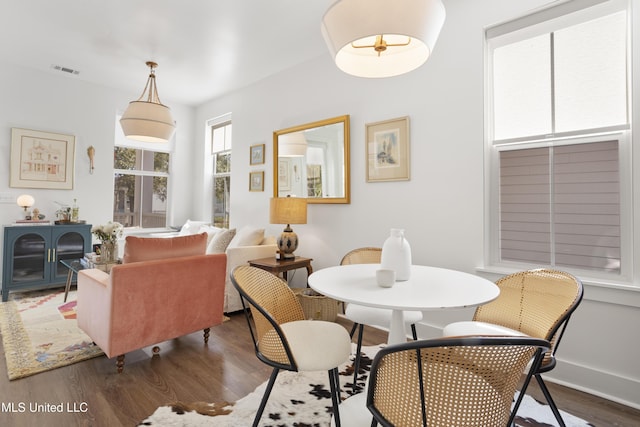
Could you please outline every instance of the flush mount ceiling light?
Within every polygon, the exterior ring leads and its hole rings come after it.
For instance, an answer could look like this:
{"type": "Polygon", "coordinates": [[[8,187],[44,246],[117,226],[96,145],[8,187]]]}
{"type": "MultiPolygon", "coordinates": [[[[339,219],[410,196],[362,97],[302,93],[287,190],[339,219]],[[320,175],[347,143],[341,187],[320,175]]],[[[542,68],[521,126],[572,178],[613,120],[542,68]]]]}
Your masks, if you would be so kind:
{"type": "Polygon", "coordinates": [[[415,69],[422,65],[430,55],[437,40],[445,19],[445,10],[441,0],[396,0],[392,2],[387,0],[339,0],[330,7],[324,15],[321,28],[326,43],[338,67],[343,71],[354,76],[374,78],[389,77],[406,73],[415,69]]]}
{"type": "Polygon", "coordinates": [[[121,126],[126,137],[132,139],[145,142],[167,142],[172,136],[175,130],[175,122],[172,117],[169,107],[162,104],[159,98],[155,78],[155,72],[154,70],[158,65],[154,62],[149,61],[145,64],[150,67],[150,73],[146,84],[142,94],[138,100],[130,102],[128,107],[120,119],[121,126]]]}

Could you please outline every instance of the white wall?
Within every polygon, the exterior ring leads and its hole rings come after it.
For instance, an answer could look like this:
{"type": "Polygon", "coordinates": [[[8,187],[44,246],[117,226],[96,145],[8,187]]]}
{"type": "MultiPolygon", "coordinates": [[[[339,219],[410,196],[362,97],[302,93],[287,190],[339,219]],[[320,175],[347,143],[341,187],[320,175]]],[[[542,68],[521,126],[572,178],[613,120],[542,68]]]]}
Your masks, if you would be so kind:
{"type": "MultiPolygon", "coordinates": [[[[206,120],[229,112],[233,114],[234,142],[232,168],[232,227],[248,224],[265,226],[270,234],[278,234],[283,226],[268,224],[268,202],[273,193],[273,151],[272,134],[274,130],[346,114],[351,116],[351,205],[309,205],[308,224],[293,226],[300,238],[298,254],[313,258],[314,269],[336,265],[345,252],[359,246],[381,246],[391,227],[404,228],[411,244],[414,263],[453,268],[472,273],[483,267],[484,231],[483,109],[484,81],[483,28],[523,13],[546,2],[542,1],[474,0],[451,0],[446,2],[447,20],[433,55],[422,68],[403,76],[379,80],[360,79],[343,74],[333,64],[328,54],[239,91],[209,102],[197,109],[196,126],[204,127],[206,120]],[[410,116],[411,180],[406,182],[370,183],[365,182],[365,124],[402,116],[410,116]],[[265,142],[267,149],[266,165],[249,167],[249,145],[265,142]],[[265,170],[265,192],[247,192],[249,171],[265,170]]],[[[549,376],[560,382],[640,408],[640,371],[636,362],[640,357],[640,345],[635,328],[640,318],[640,292],[587,286],[585,300],[574,317],[559,352],[559,365],[549,376]]],[[[427,313],[419,334],[424,337],[439,335],[441,327],[450,321],[471,318],[470,309],[443,313],[427,313]]],[[[297,286],[305,282],[304,272],[293,279],[297,286]]],[[[498,279],[496,274],[485,274],[492,280],[498,279]]]]}

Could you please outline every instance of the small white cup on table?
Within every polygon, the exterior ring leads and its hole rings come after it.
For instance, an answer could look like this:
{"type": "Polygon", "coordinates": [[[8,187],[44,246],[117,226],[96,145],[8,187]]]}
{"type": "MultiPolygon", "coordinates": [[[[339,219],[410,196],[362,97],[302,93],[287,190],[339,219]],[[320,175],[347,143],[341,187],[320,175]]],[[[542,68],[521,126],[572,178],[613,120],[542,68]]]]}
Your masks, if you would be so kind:
{"type": "Polygon", "coordinates": [[[393,286],[395,282],[396,277],[395,270],[389,269],[377,269],[376,272],[376,281],[379,286],[388,288],[393,286]]]}

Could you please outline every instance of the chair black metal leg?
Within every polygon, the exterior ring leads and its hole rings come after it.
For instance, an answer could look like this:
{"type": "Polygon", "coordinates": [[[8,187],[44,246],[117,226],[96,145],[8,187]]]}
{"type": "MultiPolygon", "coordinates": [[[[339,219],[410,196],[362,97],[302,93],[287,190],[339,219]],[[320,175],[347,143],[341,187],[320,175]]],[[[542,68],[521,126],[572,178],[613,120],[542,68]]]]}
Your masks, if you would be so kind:
{"type": "Polygon", "coordinates": [[[355,355],[354,364],[354,373],[353,388],[354,394],[357,390],[357,379],[359,374],[361,354],[362,342],[364,330],[364,325],[360,323],[359,328],[357,342],[357,346],[355,355]]]}
{"type": "Polygon", "coordinates": [[[531,374],[527,375],[519,393],[519,395],[514,405],[509,419],[507,425],[510,427],[514,425],[515,418],[520,405],[525,395],[525,392],[528,386],[532,376],[531,374]]]}
{"type": "Polygon", "coordinates": [[[540,375],[535,375],[535,377],[555,417],[560,427],[565,427],[565,424],[557,407],[545,383],[540,375]]]}
{"type": "Polygon", "coordinates": [[[340,394],[339,377],[339,373],[336,367],[328,372],[333,406],[333,414],[335,427],[341,427],[340,417],[339,410],[340,394]]]}
{"type": "Polygon", "coordinates": [[[353,338],[354,333],[359,325],[358,323],[354,323],[350,332],[350,337],[353,338]]]}
{"type": "Polygon", "coordinates": [[[544,356],[541,349],[537,349],[536,353],[531,366],[524,380],[522,385],[517,399],[512,409],[510,417],[507,424],[508,427],[513,427],[514,425],[516,415],[520,405],[525,395],[527,389],[530,383],[531,379],[535,374],[539,368],[542,362],[544,356]]]}
{"type": "Polygon", "coordinates": [[[279,368],[274,368],[271,375],[265,391],[261,402],[257,412],[253,423],[253,427],[258,427],[259,422],[271,392],[277,376],[279,372],[279,368]]]}
{"type": "Polygon", "coordinates": [[[418,340],[416,326],[415,324],[411,324],[411,329],[413,338],[416,342],[418,340]]]}

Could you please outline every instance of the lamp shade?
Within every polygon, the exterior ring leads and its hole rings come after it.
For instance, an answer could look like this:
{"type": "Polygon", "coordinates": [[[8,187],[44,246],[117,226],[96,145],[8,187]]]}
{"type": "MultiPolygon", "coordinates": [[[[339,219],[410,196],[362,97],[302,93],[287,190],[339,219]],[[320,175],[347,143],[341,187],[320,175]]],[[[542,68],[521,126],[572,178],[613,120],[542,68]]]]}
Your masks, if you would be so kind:
{"type": "Polygon", "coordinates": [[[35,200],[32,196],[27,194],[23,194],[18,197],[16,202],[18,206],[25,208],[32,207],[35,202],[35,200]]]}
{"type": "Polygon", "coordinates": [[[414,70],[425,62],[432,52],[444,22],[446,13],[441,0],[340,0],[333,4],[324,15],[321,28],[324,39],[339,69],[354,76],[376,78],[396,76],[414,70]]]}
{"type": "Polygon", "coordinates": [[[147,61],[146,65],[150,67],[150,73],[146,84],[141,96],[138,100],[130,102],[127,108],[120,119],[121,126],[126,137],[132,139],[145,142],[167,142],[172,137],[175,130],[175,122],[168,107],[161,102],[157,91],[155,71],[157,64],[152,61],[147,61]]]}
{"type": "Polygon", "coordinates": [[[120,120],[121,126],[126,137],[132,139],[147,142],[166,142],[172,137],[175,130],[175,124],[169,108],[165,105],[152,102],[142,101],[131,101],[120,120]]]}
{"type": "Polygon", "coordinates": [[[303,131],[281,134],[278,138],[278,157],[301,157],[306,155],[307,147],[307,142],[303,131]]]}
{"type": "Polygon", "coordinates": [[[307,224],[307,201],[305,198],[291,197],[285,197],[281,198],[270,198],[270,223],[275,224],[307,224]]]}

